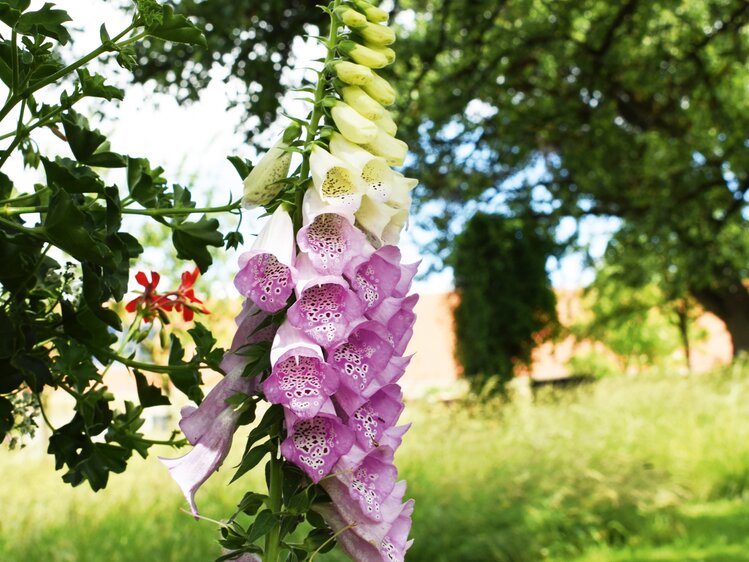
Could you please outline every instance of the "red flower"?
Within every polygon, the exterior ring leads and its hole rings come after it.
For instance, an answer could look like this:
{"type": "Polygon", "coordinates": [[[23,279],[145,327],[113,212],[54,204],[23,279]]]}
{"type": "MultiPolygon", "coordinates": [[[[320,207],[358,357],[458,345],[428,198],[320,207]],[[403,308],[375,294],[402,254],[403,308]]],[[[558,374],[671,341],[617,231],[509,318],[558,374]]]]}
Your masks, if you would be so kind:
{"type": "Polygon", "coordinates": [[[178,289],[164,294],[157,293],[156,288],[160,280],[160,275],[152,270],[150,282],[144,272],[138,272],[134,278],[144,289],[143,293],[126,304],[126,311],[133,313],[137,310],[146,322],[151,322],[157,315],[161,317],[162,321],[167,322],[166,313],[175,309],[182,314],[185,321],[192,321],[195,312],[209,314],[208,310],[203,306],[203,302],[196,297],[192,288],[199,274],[199,269],[195,268],[192,272],[186,271],[181,275],[181,283],[178,289]]]}
{"type": "Polygon", "coordinates": [[[196,297],[192,288],[199,274],[199,268],[196,267],[192,272],[187,271],[182,273],[180,285],[176,292],[178,298],[175,305],[175,309],[182,312],[184,321],[192,321],[195,311],[205,314],[209,314],[209,311],[203,306],[197,306],[191,303],[199,305],[203,305],[203,301],[196,297]]]}

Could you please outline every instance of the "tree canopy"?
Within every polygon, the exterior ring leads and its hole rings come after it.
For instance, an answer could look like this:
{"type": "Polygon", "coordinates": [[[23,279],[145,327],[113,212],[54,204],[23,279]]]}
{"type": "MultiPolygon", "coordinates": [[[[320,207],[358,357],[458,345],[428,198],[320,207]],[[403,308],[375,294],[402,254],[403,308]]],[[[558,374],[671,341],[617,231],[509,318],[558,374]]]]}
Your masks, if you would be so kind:
{"type": "MultiPolygon", "coordinates": [[[[403,0],[396,3],[396,19],[405,29],[393,74],[400,83],[401,134],[414,154],[408,170],[421,180],[420,200],[442,200],[446,205],[432,218],[440,231],[443,251],[451,244],[451,221],[462,214],[466,201],[481,201],[507,209],[510,214],[532,210],[541,218],[615,216],[648,240],[642,250],[658,253],[665,243],[690,293],[725,322],[733,338],[734,351],[749,350],[749,292],[744,282],[749,276],[749,247],[746,210],[749,190],[749,99],[746,94],[749,77],[749,5],[743,0],[620,1],[477,0],[469,5],[451,0],[403,0]],[[542,173],[521,175],[532,166],[542,173]]],[[[269,1],[230,8],[218,3],[199,3],[198,17],[214,25],[207,35],[214,62],[229,59],[229,68],[263,104],[277,99],[277,72],[289,55],[288,42],[273,43],[272,30],[295,21],[312,21],[313,6],[269,1]],[[264,53],[253,60],[231,58],[253,49],[264,53]],[[245,42],[239,24],[249,24],[245,42]],[[254,36],[262,45],[252,46],[254,36]]],[[[170,55],[142,75],[181,85],[198,83],[205,73],[203,65],[186,66],[170,55]],[[167,67],[180,71],[171,76],[167,67]]],[[[179,9],[194,9],[193,2],[182,2],[179,9]]],[[[288,31],[302,33],[301,23],[288,31]]]]}

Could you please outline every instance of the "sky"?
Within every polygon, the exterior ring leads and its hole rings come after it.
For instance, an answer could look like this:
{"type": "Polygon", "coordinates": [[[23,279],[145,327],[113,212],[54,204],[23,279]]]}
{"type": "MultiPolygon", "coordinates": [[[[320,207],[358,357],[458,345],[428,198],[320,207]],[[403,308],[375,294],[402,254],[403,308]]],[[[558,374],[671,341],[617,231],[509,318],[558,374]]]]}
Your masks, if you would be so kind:
{"type": "MultiPolygon", "coordinates": [[[[124,101],[107,108],[107,120],[95,124],[110,138],[113,150],[135,156],[147,156],[152,164],[162,165],[170,182],[191,186],[199,207],[209,204],[219,205],[241,197],[242,181],[225,157],[235,154],[257,161],[258,157],[235,129],[244,117],[240,108],[227,109],[227,92],[237,84],[224,83],[224,71],[217,67],[213,73],[214,79],[202,93],[199,101],[181,107],[170,96],[154,92],[153,86],[128,84],[124,73],[119,77],[107,77],[116,84],[127,88],[124,101]]],[[[78,30],[74,34],[73,54],[80,56],[99,45],[99,27],[103,21],[112,36],[128,25],[128,18],[116,7],[118,3],[95,0],[63,0],[57,4],[69,12],[78,30]]],[[[561,288],[575,288],[590,283],[593,272],[585,269],[582,254],[574,254],[548,264],[553,286],[561,288]]],[[[590,244],[590,253],[595,257],[602,255],[609,235],[616,227],[616,223],[600,219],[588,219],[580,225],[581,241],[590,244]]],[[[296,69],[286,74],[282,82],[292,85],[322,52],[313,40],[297,40],[294,48],[296,69]]],[[[423,248],[431,236],[430,232],[411,227],[402,237],[401,244],[406,262],[425,258],[423,248]]],[[[447,270],[416,280],[414,290],[427,294],[452,290],[452,273],[447,270]]],[[[205,280],[214,296],[231,296],[233,289],[228,281],[234,275],[214,269],[208,272],[205,280]]],[[[67,146],[45,129],[35,139],[46,153],[69,155],[67,146]]],[[[23,170],[20,157],[15,156],[8,163],[11,177],[22,178],[29,186],[43,178],[39,172],[23,170]]],[[[243,218],[242,229],[246,250],[263,222],[257,220],[258,212],[250,212],[243,218]]],[[[307,106],[290,93],[284,100],[283,107],[288,114],[304,118],[307,106]]],[[[277,127],[261,133],[261,138],[270,145],[287,124],[279,123],[277,127]]],[[[561,239],[575,230],[574,221],[562,222],[559,234],[561,239]]],[[[144,265],[159,264],[159,253],[152,251],[145,255],[144,265]]],[[[229,254],[222,263],[231,268],[237,257],[229,254]]],[[[82,113],[92,112],[95,104],[76,108],[82,113]]],[[[479,104],[470,104],[469,111],[483,111],[479,104]]],[[[118,181],[116,170],[108,181],[118,181]]]]}

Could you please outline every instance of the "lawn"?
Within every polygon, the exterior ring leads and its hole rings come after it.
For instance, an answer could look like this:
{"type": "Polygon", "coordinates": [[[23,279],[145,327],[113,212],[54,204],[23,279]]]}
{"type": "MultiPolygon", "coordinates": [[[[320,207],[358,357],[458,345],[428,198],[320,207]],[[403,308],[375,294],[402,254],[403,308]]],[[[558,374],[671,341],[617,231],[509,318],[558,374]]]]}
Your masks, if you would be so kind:
{"type": "MultiPolygon", "coordinates": [[[[749,446],[749,370],[736,368],[724,372],[692,377],[616,377],[576,390],[538,397],[535,403],[409,403],[408,418],[415,423],[396,460],[417,502],[413,532],[416,541],[406,560],[413,562],[564,561],[705,561],[716,562],[749,561],[749,446]]],[[[126,474],[113,477],[106,491],[95,495],[85,488],[72,489],[61,483],[45,453],[33,448],[18,452],[0,452],[0,559],[4,562],[131,562],[147,560],[191,562],[211,561],[219,552],[215,543],[216,526],[208,521],[197,523],[184,513],[182,497],[155,458],[134,462],[126,474]]],[[[227,486],[231,471],[225,470],[198,494],[198,504],[206,517],[225,517],[246,488],[257,487],[258,473],[227,486]]],[[[332,553],[317,559],[337,562],[344,559],[332,553]]]]}

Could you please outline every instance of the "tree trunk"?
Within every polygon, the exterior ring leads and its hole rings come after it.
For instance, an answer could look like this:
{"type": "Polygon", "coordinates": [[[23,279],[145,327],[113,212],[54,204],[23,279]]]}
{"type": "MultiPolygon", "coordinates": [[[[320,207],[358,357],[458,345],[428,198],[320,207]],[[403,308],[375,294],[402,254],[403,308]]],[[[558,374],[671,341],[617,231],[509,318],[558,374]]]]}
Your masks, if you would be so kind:
{"type": "Polygon", "coordinates": [[[725,282],[719,286],[695,288],[691,291],[695,297],[705,309],[714,314],[724,322],[732,340],[734,359],[742,352],[749,353],[749,290],[739,278],[732,282],[725,282]]]}
{"type": "Polygon", "coordinates": [[[681,340],[685,355],[685,359],[687,370],[690,374],[692,371],[691,354],[691,348],[689,334],[689,305],[686,298],[680,300],[676,307],[677,322],[681,340]]]}

